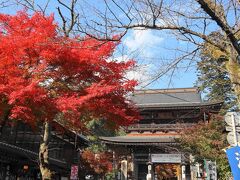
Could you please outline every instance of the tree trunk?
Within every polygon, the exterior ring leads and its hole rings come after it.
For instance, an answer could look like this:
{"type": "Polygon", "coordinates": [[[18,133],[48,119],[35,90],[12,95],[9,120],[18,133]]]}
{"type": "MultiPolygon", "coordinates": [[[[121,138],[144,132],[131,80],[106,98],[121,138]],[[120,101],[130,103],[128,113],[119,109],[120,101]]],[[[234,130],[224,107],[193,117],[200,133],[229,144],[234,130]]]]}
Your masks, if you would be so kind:
{"type": "Polygon", "coordinates": [[[48,151],[49,151],[48,147],[50,140],[50,126],[49,122],[45,122],[43,126],[43,141],[40,145],[39,152],[39,161],[40,171],[42,176],[42,180],[51,180],[52,178],[52,173],[49,166],[49,156],[48,151]]]}

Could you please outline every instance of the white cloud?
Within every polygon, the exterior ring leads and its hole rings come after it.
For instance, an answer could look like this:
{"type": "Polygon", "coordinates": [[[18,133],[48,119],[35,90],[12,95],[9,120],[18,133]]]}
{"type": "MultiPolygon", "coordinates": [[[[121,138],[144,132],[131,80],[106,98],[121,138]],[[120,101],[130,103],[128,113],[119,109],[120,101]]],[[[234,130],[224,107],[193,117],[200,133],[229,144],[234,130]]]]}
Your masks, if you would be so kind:
{"type": "Polygon", "coordinates": [[[151,52],[151,47],[153,47],[159,45],[165,39],[161,37],[152,30],[149,29],[147,30],[134,29],[126,38],[123,42],[123,44],[127,47],[130,52],[137,51],[139,51],[141,56],[148,56],[153,54],[155,54],[151,52]]]}
{"type": "Polygon", "coordinates": [[[149,72],[150,66],[151,65],[142,65],[135,67],[135,68],[128,72],[127,71],[126,78],[131,79],[137,80],[138,82],[138,86],[137,88],[144,86],[151,80],[151,76],[149,72]]]}
{"type": "MultiPolygon", "coordinates": [[[[127,72],[125,76],[127,79],[134,80],[138,81],[138,86],[137,88],[141,87],[147,84],[148,84],[149,80],[151,80],[152,75],[150,74],[150,70],[152,65],[150,64],[138,64],[127,72]]],[[[109,60],[113,60],[113,59],[119,62],[123,61],[127,61],[133,58],[131,58],[127,55],[122,55],[109,60]]]]}
{"type": "MultiPolygon", "coordinates": [[[[129,79],[134,79],[138,81],[139,83],[138,88],[142,87],[149,83],[149,82],[152,78],[153,74],[154,64],[151,59],[152,58],[157,57],[161,54],[159,54],[159,49],[155,47],[160,47],[160,45],[164,40],[160,33],[149,29],[148,30],[136,29],[135,29],[129,33],[127,37],[123,40],[123,44],[126,48],[127,46],[128,53],[126,53],[134,58],[137,62],[137,67],[127,73],[126,77],[129,79]]],[[[120,59],[124,60],[128,57],[124,55],[116,59],[120,59]]]]}
{"type": "Polygon", "coordinates": [[[132,69],[127,72],[125,76],[128,79],[133,79],[138,81],[138,85],[137,89],[143,87],[149,83],[152,79],[154,72],[153,70],[155,66],[152,61],[148,58],[159,56],[159,49],[153,48],[159,45],[163,42],[164,38],[161,37],[160,34],[151,30],[144,30],[136,29],[132,31],[128,34],[128,35],[123,41],[123,46],[121,46],[120,50],[115,52],[114,56],[109,59],[109,61],[114,60],[112,59],[119,61],[117,62],[126,61],[130,59],[135,59],[133,60],[137,61],[137,65],[132,69]]]}

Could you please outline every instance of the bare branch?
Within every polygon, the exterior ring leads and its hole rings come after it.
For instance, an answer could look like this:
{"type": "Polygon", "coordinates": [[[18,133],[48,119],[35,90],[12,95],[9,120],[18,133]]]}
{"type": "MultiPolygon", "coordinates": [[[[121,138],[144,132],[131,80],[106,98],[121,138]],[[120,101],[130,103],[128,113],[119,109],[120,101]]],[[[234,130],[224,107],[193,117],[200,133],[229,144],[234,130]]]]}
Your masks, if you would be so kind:
{"type": "Polygon", "coordinates": [[[143,87],[142,88],[146,87],[151,84],[155,81],[160,78],[168,72],[176,67],[178,63],[179,63],[186,58],[193,55],[196,55],[196,52],[200,49],[198,48],[197,48],[191,52],[184,55],[178,58],[174,61],[166,68],[165,69],[165,70],[159,73],[150,81],[143,87]]]}
{"type": "Polygon", "coordinates": [[[61,7],[57,7],[58,12],[61,18],[63,24],[62,28],[63,32],[67,38],[68,36],[69,38],[70,33],[73,29],[75,24],[77,23],[77,19],[79,16],[79,14],[76,14],[75,7],[75,6],[77,2],[77,0],[73,0],[71,1],[71,5],[69,6],[61,1],[62,0],[57,0],[59,3],[60,4],[66,8],[68,11],[69,9],[70,15],[70,24],[67,28],[67,22],[68,22],[64,16],[60,8],[61,7]]]}
{"type": "Polygon", "coordinates": [[[42,7],[39,5],[37,5],[43,14],[47,13],[46,12],[46,10],[50,2],[50,0],[47,0],[47,1],[44,7],[42,7]]]}
{"type": "MultiPolygon", "coordinates": [[[[208,36],[205,35],[187,28],[182,26],[183,27],[171,26],[156,26],[141,24],[136,24],[134,25],[122,26],[126,28],[126,29],[139,28],[147,29],[160,30],[170,30],[179,31],[183,34],[190,34],[196,36],[213,45],[218,48],[222,51],[228,53],[226,49],[221,44],[217,44],[211,40],[208,36]]],[[[121,28],[123,27],[118,27],[121,28]]]]}
{"type": "Polygon", "coordinates": [[[204,0],[196,0],[201,6],[202,9],[213,19],[226,34],[229,38],[233,46],[240,56],[240,48],[238,42],[238,40],[234,34],[234,33],[231,27],[227,24],[225,16],[221,13],[223,13],[222,10],[220,15],[219,12],[221,9],[219,10],[215,8],[214,10],[212,7],[212,5],[204,0]]]}

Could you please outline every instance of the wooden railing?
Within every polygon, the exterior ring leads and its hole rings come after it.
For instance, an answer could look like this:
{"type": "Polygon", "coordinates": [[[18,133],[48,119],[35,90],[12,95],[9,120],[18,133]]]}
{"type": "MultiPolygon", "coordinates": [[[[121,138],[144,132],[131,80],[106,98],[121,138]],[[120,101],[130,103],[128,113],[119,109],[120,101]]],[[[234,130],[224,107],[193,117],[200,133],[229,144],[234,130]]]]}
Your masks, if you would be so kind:
{"type": "Polygon", "coordinates": [[[151,123],[153,124],[135,124],[128,127],[127,128],[128,131],[152,131],[156,130],[154,131],[161,130],[180,130],[191,127],[197,124],[193,123],[189,123],[169,124],[155,124],[151,123]]]}

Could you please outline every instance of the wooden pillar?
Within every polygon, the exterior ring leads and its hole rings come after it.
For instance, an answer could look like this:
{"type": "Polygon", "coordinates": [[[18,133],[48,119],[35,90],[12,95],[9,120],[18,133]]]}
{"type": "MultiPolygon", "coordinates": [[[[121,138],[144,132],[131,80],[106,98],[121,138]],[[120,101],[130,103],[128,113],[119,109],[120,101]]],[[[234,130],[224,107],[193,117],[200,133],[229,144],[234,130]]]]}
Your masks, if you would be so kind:
{"type": "Polygon", "coordinates": [[[138,164],[136,160],[134,158],[134,175],[135,179],[138,179],[138,164]]]}
{"type": "Polygon", "coordinates": [[[177,179],[180,180],[182,179],[182,169],[181,164],[178,164],[177,171],[177,179]]]}
{"type": "Polygon", "coordinates": [[[10,165],[6,165],[6,169],[5,180],[9,180],[10,178],[10,165]]]}
{"type": "Polygon", "coordinates": [[[132,151],[131,156],[131,162],[132,160],[131,164],[132,168],[131,166],[132,171],[132,175],[131,179],[133,180],[136,179],[135,176],[135,165],[134,154],[132,151]]]}

